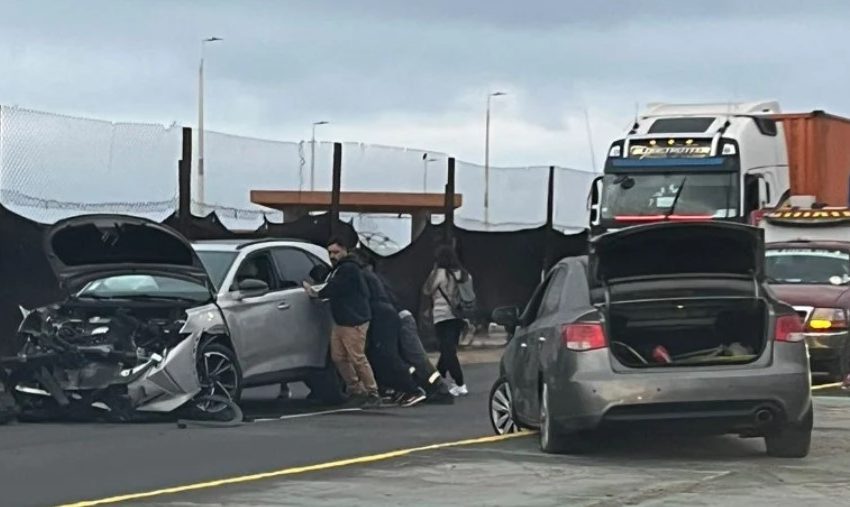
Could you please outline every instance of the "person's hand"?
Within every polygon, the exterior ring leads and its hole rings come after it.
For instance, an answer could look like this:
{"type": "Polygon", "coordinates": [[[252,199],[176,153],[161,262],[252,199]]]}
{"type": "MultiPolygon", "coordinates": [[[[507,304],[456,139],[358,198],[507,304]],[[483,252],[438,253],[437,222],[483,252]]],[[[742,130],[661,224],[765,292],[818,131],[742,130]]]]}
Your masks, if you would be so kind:
{"type": "Polygon", "coordinates": [[[318,294],[316,290],[307,281],[303,281],[302,286],[307,294],[311,297],[318,297],[318,294]]]}

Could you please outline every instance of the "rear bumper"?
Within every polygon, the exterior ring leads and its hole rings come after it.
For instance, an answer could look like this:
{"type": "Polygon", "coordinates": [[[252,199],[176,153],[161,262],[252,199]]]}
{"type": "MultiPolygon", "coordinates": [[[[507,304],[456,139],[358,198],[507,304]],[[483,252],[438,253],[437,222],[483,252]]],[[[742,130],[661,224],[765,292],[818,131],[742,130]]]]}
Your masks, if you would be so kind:
{"type": "MultiPolygon", "coordinates": [[[[801,421],[811,406],[811,377],[802,352],[795,362],[777,362],[766,368],[717,369],[708,367],[704,370],[615,373],[611,371],[576,371],[571,375],[565,371],[548,378],[550,393],[549,403],[552,421],[565,432],[597,429],[614,426],[639,427],[647,423],[653,430],[668,427],[673,430],[699,429],[712,433],[747,433],[761,428],[767,422],[771,424],[801,421]],[[770,421],[766,421],[762,410],[770,411],[770,421]]],[[[591,362],[599,364],[609,352],[598,351],[600,357],[591,362]]]]}

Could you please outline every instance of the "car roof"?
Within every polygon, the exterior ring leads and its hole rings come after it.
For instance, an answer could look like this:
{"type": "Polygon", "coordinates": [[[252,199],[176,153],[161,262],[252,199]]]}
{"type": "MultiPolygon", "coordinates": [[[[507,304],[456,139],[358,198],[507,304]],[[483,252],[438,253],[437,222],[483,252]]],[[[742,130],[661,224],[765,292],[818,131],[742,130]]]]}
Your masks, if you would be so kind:
{"type": "Polygon", "coordinates": [[[238,253],[244,251],[250,252],[269,247],[295,247],[307,251],[325,261],[328,261],[327,249],[300,239],[264,238],[262,239],[237,239],[215,240],[205,240],[193,241],[192,245],[195,250],[205,252],[211,251],[220,252],[231,252],[238,253]]]}

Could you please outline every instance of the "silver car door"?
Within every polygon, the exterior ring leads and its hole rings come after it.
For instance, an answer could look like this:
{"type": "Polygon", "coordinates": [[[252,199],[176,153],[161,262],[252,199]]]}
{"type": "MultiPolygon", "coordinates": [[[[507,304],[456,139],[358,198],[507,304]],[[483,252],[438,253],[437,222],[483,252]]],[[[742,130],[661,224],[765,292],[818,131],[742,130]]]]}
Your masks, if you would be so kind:
{"type": "Polygon", "coordinates": [[[538,394],[536,368],[533,364],[536,360],[534,337],[532,333],[536,324],[535,320],[541,306],[545,292],[551,278],[547,277],[535,290],[520,319],[521,323],[516,332],[515,338],[518,342],[518,348],[516,366],[513,376],[512,383],[515,389],[514,398],[515,407],[520,417],[524,420],[536,420],[538,414],[533,409],[536,404],[536,399],[538,394]]]}
{"type": "Polygon", "coordinates": [[[319,260],[298,247],[279,247],[272,249],[272,254],[282,287],[289,287],[287,300],[291,307],[286,316],[286,330],[281,337],[285,342],[286,355],[283,359],[283,365],[286,369],[306,367],[321,367],[325,365],[328,354],[331,329],[331,318],[327,302],[309,297],[301,286],[303,281],[308,280],[311,271],[319,260]]]}
{"type": "Polygon", "coordinates": [[[277,336],[284,327],[287,302],[287,291],[280,290],[276,274],[270,254],[266,250],[248,255],[237,269],[234,285],[229,292],[219,299],[219,304],[225,317],[240,363],[246,382],[253,377],[280,371],[280,358],[286,351],[277,336]],[[237,299],[239,282],[246,279],[258,279],[269,285],[269,292],[262,295],[237,299]]]}
{"type": "MultiPolygon", "coordinates": [[[[544,352],[560,345],[560,327],[561,319],[559,315],[560,302],[568,268],[559,266],[552,271],[550,277],[550,282],[547,287],[535,319],[528,332],[529,354],[529,360],[525,372],[528,382],[533,385],[535,392],[539,392],[541,372],[541,356],[544,352]]],[[[536,422],[539,415],[539,396],[533,396],[528,399],[528,410],[536,422]]]]}

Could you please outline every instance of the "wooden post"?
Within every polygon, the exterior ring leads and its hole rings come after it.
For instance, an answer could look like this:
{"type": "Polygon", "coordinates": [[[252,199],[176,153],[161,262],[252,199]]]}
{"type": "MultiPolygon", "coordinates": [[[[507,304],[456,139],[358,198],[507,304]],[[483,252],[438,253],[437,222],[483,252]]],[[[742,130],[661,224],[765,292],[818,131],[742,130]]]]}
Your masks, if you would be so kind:
{"type": "Polygon", "coordinates": [[[554,231],[554,202],[555,186],[554,182],[555,178],[555,167],[550,165],[548,179],[547,209],[546,224],[544,230],[544,248],[543,271],[544,275],[550,268],[553,262],[552,242],[554,231]]]}
{"type": "Polygon", "coordinates": [[[177,212],[178,222],[182,233],[186,232],[189,223],[191,219],[191,172],[192,150],[192,129],[185,126],[182,130],[182,149],[181,158],[178,163],[178,207],[177,212]]]}
{"type": "Polygon", "coordinates": [[[448,162],[447,181],[445,189],[445,203],[444,238],[446,244],[453,244],[454,214],[455,188],[455,157],[449,157],[448,162]]]}
{"type": "Polygon", "coordinates": [[[330,215],[330,236],[335,236],[338,232],[341,184],[342,156],[342,143],[335,142],[333,150],[333,164],[332,189],[330,215]]]}

